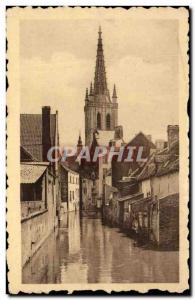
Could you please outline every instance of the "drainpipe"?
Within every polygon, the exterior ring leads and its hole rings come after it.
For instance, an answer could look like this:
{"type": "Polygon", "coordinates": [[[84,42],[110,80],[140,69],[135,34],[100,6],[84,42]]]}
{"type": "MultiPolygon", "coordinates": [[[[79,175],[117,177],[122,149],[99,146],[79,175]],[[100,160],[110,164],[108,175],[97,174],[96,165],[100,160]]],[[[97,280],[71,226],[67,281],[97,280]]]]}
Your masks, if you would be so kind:
{"type": "Polygon", "coordinates": [[[160,234],[159,229],[160,231],[160,225],[159,227],[160,223],[159,225],[160,219],[160,215],[159,202],[159,198],[157,201],[157,223],[158,237],[158,248],[160,244],[160,234]]]}
{"type": "Polygon", "coordinates": [[[105,194],[106,190],[105,181],[105,174],[103,174],[103,182],[102,180],[103,184],[103,190],[102,205],[102,218],[104,221],[104,215],[105,201],[105,194]]]}

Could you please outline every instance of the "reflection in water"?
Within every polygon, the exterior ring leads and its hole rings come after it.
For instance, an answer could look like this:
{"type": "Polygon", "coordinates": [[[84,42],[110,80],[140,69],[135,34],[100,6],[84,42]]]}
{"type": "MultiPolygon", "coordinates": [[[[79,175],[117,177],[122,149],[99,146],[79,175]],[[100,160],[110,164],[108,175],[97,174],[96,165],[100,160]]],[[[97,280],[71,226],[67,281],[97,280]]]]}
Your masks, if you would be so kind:
{"type": "Polygon", "coordinates": [[[166,252],[149,250],[145,250],[134,245],[134,241],[120,232],[117,228],[111,228],[103,226],[100,219],[84,218],[80,219],[78,212],[73,212],[65,215],[57,232],[50,235],[50,236],[29,262],[23,269],[23,283],[103,283],[162,282],[178,282],[179,256],[179,252],[166,252]]]}

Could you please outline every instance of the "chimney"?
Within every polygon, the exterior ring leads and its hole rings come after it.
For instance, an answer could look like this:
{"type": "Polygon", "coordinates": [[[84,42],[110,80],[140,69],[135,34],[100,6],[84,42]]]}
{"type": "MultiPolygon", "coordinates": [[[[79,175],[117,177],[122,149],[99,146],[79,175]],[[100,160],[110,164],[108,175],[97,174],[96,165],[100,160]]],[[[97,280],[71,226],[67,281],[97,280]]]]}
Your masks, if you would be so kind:
{"type": "Polygon", "coordinates": [[[116,140],[123,139],[123,127],[120,125],[115,127],[114,139],[116,140]]]}
{"type": "Polygon", "coordinates": [[[157,139],[155,142],[156,149],[159,150],[164,150],[162,149],[166,148],[166,142],[162,139],[157,139]]]}
{"type": "Polygon", "coordinates": [[[42,107],[42,157],[44,162],[47,161],[48,161],[47,156],[48,151],[51,147],[51,142],[50,125],[50,113],[51,109],[50,106],[46,106],[42,107]]]}
{"type": "Polygon", "coordinates": [[[149,133],[147,136],[146,134],[147,139],[151,142],[152,142],[152,137],[149,133]]]}
{"type": "Polygon", "coordinates": [[[179,140],[179,125],[168,125],[167,129],[168,141],[168,147],[170,150],[170,146],[172,145],[172,143],[179,140]]]}

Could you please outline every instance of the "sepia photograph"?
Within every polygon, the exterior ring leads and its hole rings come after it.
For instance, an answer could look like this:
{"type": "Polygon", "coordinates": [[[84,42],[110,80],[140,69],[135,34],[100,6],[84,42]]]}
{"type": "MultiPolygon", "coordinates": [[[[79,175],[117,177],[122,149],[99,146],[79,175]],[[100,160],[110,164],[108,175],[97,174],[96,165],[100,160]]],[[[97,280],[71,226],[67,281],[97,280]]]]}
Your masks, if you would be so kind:
{"type": "Polygon", "coordinates": [[[8,190],[8,245],[7,256],[9,271],[7,276],[10,294],[25,293],[48,293],[52,291],[93,291],[102,290],[106,292],[136,291],[146,293],[151,289],[181,293],[188,289],[189,269],[187,261],[189,256],[188,226],[189,176],[189,142],[188,137],[189,123],[187,109],[189,94],[189,68],[188,64],[189,32],[189,8],[138,8],[70,7],[41,8],[23,7],[8,7],[7,12],[7,75],[9,86],[7,90],[8,117],[7,122],[8,132],[7,169],[9,185],[8,190]]]}

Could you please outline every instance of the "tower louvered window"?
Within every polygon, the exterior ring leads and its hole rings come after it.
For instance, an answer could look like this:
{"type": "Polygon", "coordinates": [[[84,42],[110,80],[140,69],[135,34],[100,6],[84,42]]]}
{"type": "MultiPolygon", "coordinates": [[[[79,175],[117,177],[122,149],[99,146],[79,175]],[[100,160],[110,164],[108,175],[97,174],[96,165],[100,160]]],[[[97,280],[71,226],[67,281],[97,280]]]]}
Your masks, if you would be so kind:
{"type": "Polygon", "coordinates": [[[111,128],[111,121],[110,114],[107,114],[106,117],[106,128],[109,129],[111,128]]]}
{"type": "Polygon", "coordinates": [[[98,111],[97,118],[97,129],[101,129],[101,115],[98,111]]]}

